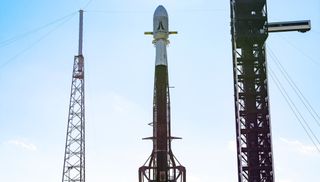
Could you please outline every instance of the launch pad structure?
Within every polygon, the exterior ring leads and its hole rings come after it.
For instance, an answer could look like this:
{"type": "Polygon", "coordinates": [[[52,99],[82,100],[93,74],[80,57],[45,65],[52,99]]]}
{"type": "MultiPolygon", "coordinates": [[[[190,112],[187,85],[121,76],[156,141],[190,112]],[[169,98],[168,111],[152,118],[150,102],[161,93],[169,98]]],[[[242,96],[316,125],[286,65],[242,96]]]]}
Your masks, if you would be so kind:
{"type": "MultiPolygon", "coordinates": [[[[268,23],[266,0],[230,0],[232,46],[234,89],[235,117],[237,150],[238,182],[274,182],[274,176],[272,144],[270,121],[266,52],[266,41],[270,33],[277,32],[295,31],[304,32],[309,31],[311,27],[310,20],[268,23]]],[[[181,138],[171,136],[170,101],[168,71],[167,48],[169,35],[178,33],[169,31],[169,24],[167,10],[162,6],[158,6],[153,16],[153,32],[146,32],[147,35],[153,35],[153,43],[156,49],[153,107],[153,136],[143,139],[150,139],[153,143],[153,148],[150,156],[139,170],[139,182],[186,182],[186,168],[182,166],[172,152],[171,144],[172,140],[181,138]]],[[[85,104],[84,81],[84,58],[82,53],[83,31],[83,10],[79,10],[79,45],[78,54],[74,58],[68,120],[62,178],[62,182],[85,182],[85,104]]]]}
{"type": "Polygon", "coordinates": [[[238,173],[238,182],[274,182],[274,176],[272,144],[270,119],[268,85],[267,72],[266,49],[265,43],[269,33],[276,32],[296,31],[305,32],[311,30],[310,21],[279,22],[273,23],[268,23],[267,8],[266,0],[230,0],[232,45],[233,63],[234,89],[235,113],[238,173]]]}

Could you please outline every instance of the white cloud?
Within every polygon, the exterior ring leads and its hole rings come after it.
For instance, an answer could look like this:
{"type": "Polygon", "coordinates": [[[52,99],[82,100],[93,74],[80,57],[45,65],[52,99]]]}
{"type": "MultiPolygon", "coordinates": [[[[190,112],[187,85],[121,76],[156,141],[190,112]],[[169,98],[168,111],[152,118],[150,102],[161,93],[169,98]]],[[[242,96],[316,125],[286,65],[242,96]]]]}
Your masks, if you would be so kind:
{"type": "MultiPolygon", "coordinates": [[[[307,155],[311,155],[318,154],[317,148],[316,146],[304,144],[301,142],[297,140],[289,140],[285,138],[282,138],[281,136],[280,140],[284,143],[285,143],[292,149],[297,151],[302,154],[307,155]]],[[[317,147],[319,148],[320,148],[320,146],[317,147]]]]}
{"type": "Polygon", "coordinates": [[[6,143],[17,147],[25,150],[32,151],[36,151],[37,149],[37,148],[34,144],[22,139],[13,139],[15,140],[10,140],[6,142],[6,143]]]}

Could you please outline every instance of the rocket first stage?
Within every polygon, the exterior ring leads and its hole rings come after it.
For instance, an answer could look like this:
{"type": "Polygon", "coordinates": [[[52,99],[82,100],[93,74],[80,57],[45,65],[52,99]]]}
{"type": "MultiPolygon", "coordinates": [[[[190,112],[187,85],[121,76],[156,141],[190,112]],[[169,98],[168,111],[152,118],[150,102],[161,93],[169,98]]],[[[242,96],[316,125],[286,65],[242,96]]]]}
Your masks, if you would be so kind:
{"type": "Polygon", "coordinates": [[[150,156],[143,166],[139,168],[139,182],[186,182],[186,174],[185,167],[180,164],[172,153],[171,144],[172,139],[179,139],[179,138],[171,136],[170,115],[170,103],[168,77],[167,56],[166,48],[169,43],[169,34],[175,34],[178,32],[169,32],[168,23],[168,15],[166,9],[162,6],[158,6],[154,13],[153,22],[153,32],[146,32],[145,34],[153,35],[153,43],[156,49],[155,74],[154,92],[153,109],[153,137],[145,138],[153,140],[153,149],[150,156]]]}

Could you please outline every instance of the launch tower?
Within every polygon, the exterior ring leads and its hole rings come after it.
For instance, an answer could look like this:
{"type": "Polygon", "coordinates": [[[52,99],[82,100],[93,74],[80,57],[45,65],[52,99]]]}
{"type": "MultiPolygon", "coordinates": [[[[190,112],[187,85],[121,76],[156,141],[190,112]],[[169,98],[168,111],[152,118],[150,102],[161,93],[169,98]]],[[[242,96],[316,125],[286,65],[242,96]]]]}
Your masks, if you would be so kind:
{"type": "Polygon", "coordinates": [[[269,106],[268,83],[267,75],[266,48],[265,43],[269,33],[276,32],[294,31],[305,32],[311,30],[310,21],[279,22],[273,23],[268,23],[267,12],[267,5],[266,0],[230,0],[231,8],[231,24],[233,63],[234,87],[235,112],[236,122],[236,133],[238,172],[238,182],[274,182],[274,177],[273,160],[269,106]]]}

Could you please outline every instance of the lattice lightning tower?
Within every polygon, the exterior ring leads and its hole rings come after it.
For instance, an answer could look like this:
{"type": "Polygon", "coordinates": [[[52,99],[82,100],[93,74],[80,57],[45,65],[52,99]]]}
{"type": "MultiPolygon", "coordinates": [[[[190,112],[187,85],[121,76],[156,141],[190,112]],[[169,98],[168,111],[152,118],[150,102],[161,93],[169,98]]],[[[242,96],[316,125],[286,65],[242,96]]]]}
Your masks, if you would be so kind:
{"type": "Polygon", "coordinates": [[[74,57],[74,62],[73,69],[71,90],[69,110],[67,131],[66,138],[65,152],[63,170],[62,182],[85,182],[85,108],[84,75],[84,58],[82,54],[82,48],[83,26],[83,10],[78,11],[80,15],[79,32],[79,48],[78,55],[74,57]]]}

